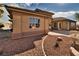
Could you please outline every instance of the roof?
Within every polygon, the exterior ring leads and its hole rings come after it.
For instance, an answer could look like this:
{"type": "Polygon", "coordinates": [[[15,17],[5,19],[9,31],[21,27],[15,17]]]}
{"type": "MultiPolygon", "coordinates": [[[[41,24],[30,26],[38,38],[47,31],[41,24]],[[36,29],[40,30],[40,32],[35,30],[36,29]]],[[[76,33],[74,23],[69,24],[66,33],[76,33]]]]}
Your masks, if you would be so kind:
{"type": "Polygon", "coordinates": [[[20,8],[18,7],[9,6],[5,5],[6,8],[9,9],[14,9],[24,11],[29,12],[42,14],[47,15],[54,15],[54,13],[43,10],[37,9],[33,10],[20,8]]]}
{"type": "Polygon", "coordinates": [[[54,14],[54,13],[43,10],[39,9],[35,9],[36,12],[48,13],[53,14],[54,14]]]}
{"type": "Polygon", "coordinates": [[[72,20],[64,17],[56,17],[56,19],[55,17],[53,21],[69,21],[76,22],[76,20],[72,20]]]}

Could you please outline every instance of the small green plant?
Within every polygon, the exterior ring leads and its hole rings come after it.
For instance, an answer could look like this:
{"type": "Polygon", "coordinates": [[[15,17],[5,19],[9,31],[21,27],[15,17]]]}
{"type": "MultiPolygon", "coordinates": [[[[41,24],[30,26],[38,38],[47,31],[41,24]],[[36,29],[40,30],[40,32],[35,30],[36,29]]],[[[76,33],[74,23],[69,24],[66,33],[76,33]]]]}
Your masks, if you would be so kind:
{"type": "Polygon", "coordinates": [[[75,13],[75,17],[78,22],[79,20],[79,13],[75,13]]]}
{"type": "MultiPolygon", "coordinates": [[[[79,13],[75,13],[75,19],[77,20],[77,24],[79,21],[79,13]]],[[[79,31],[79,24],[76,25],[76,30],[79,31]]]]}

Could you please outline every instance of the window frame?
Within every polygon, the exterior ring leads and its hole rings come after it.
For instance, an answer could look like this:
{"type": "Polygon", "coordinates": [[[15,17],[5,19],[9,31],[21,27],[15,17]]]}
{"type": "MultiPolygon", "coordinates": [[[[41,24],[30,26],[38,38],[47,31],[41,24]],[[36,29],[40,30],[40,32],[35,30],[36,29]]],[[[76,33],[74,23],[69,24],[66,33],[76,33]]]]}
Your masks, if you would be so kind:
{"type": "Polygon", "coordinates": [[[40,26],[40,18],[36,17],[34,17],[30,16],[29,19],[29,28],[32,28],[34,25],[35,28],[39,28],[40,26]]]}

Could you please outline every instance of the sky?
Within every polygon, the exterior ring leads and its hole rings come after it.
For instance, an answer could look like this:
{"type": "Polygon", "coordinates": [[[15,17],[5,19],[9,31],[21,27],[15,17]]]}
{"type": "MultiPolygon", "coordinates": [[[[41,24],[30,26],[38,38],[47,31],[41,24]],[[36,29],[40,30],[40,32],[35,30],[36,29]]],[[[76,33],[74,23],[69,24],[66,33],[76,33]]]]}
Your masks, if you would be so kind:
{"type": "MultiPolygon", "coordinates": [[[[65,17],[72,20],[75,20],[74,14],[77,12],[79,13],[79,3],[6,3],[6,5],[17,7],[23,8],[26,9],[32,9],[33,10],[37,8],[48,11],[54,13],[53,17],[65,17]]],[[[3,16],[4,22],[6,21],[9,19],[6,14],[6,18],[4,17],[3,16]],[[6,20],[6,19],[7,19],[7,20],[6,20]]]]}
{"type": "Polygon", "coordinates": [[[61,12],[72,11],[78,11],[79,9],[79,3],[37,3],[35,4],[33,3],[28,5],[32,8],[39,8],[49,10],[57,12],[61,12]]]}
{"type": "Polygon", "coordinates": [[[79,13],[79,3],[41,3],[37,4],[31,3],[33,4],[29,4],[29,7],[32,9],[36,9],[37,8],[49,11],[55,13],[54,17],[65,17],[70,19],[75,20],[74,14],[77,12],[79,13]]]}
{"type": "Polygon", "coordinates": [[[28,9],[33,9],[33,10],[37,8],[48,11],[55,13],[53,17],[65,17],[70,19],[75,20],[74,14],[77,12],[79,12],[79,3],[21,3],[17,4],[18,3],[14,4],[8,4],[11,5],[23,8],[28,9]]]}
{"type": "Polygon", "coordinates": [[[0,17],[0,23],[4,23],[9,21],[7,20],[11,19],[8,17],[9,13],[7,11],[5,7],[0,7],[0,9],[4,10],[4,14],[3,12],[2,17],[0,17]]]}

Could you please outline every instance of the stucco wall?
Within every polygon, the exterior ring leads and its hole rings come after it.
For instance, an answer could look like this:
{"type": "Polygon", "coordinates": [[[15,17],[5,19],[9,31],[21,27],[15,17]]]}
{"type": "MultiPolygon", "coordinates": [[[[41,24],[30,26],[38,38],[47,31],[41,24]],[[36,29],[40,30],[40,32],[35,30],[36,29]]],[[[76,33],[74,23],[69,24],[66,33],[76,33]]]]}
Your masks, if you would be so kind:
{"type": "Polygon", "coordinates": [[[65,21],[63,21],[62,24],[62,29],[67,30],[69,30],[69,22],[65,21]]]}
{"type": "MultiPolygon", "coordinates": [[[[57,26],[58,30],[69,30],[69,22],[67,21],[54,21],[53,23],[52,21],[53,25],[52,23],[53,26],[55,22],[57,23],[57,26]],[[61,24],[61,29],[59,25],[59,24],[61,24]]],[[[54,29],[54,26],[53,27],[54,29]]]]}
{"type": "Polygon", "coordinates": [[[13,17],[13,33],[21,33],[21,15],[17,14],[14,14],[13,17]]]}
{"type": "Polygon", "coordinates": [[[45,26],[46,34],[49,30],[49,24],[50,24],[52,19],[48,18],[45,18],[45,26]]]}
{"type": "Polygon", "coordinates": [[[13,34],[13,38],[16,38],[16,36],[19,38],[19,37],[22,37],[23,33],[26,33],[24,35],[26,35],[27,34],[27,32],[35,32],[35,31],[41,31],[43,33],[48,31],[48,27],[51,20],[50,18],[46,18],[41,16],[33,15],[32,14],[24,14],[24,13],[13,12],[12,14],[13,15],[13,32],[12,33],[13,34]],[[33,29],[29,28],[29,18],[31,15],[32,17],[36,17],[40,19],[40,27],[33,30],[33,29]],[[20,33],[22,33],[21,35],[20,33]],[[18,35],[18,36],[17,35],[18,35]]]}

